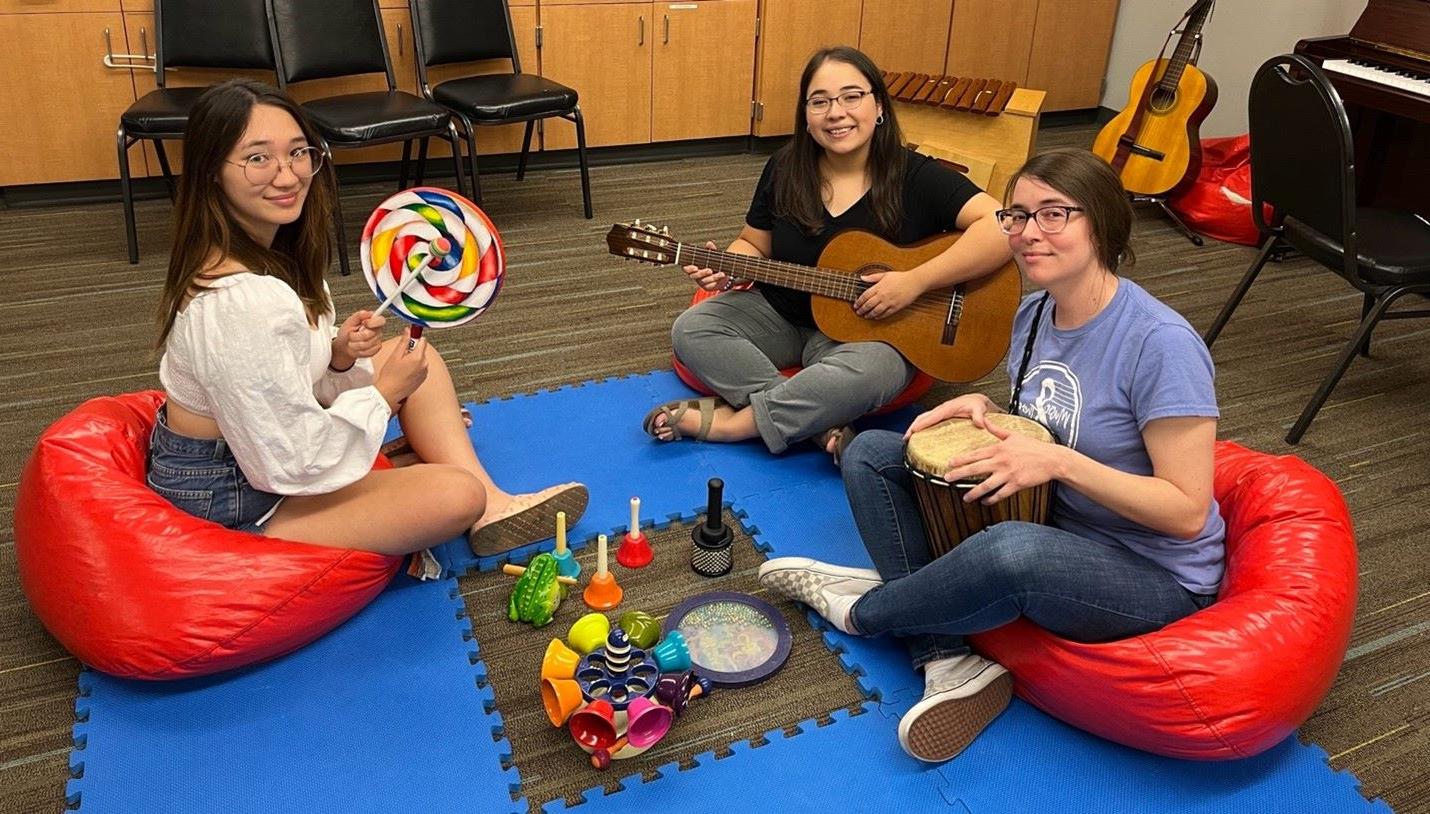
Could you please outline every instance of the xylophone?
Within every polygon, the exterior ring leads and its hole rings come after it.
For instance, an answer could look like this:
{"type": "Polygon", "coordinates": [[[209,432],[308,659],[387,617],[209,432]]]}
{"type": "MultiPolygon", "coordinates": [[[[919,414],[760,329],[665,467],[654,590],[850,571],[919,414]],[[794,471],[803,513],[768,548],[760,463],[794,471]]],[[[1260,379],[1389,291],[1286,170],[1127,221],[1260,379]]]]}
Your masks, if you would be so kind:
{"type": "Polygon", "coordinates": [[[892,71],[884,75],[905,139],[918,151],[953,164],[979,186],[1001,200],[1008,177],[1034,153],[1040,111],[1046,95],[1044,91],[1018,87],[1015,81],[892,71]]]}

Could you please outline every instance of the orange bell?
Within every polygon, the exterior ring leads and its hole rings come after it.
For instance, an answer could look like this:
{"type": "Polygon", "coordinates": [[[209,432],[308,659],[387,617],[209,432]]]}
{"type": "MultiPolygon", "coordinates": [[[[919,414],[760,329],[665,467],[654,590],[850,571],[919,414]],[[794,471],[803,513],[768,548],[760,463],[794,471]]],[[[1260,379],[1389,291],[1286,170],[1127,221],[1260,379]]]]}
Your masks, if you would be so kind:
{"type": "Polygon", "coordinates": [[[623,592],[608,569],[607,554],[607,536],[602,534],[598,536],[598,570],[591,578],[583,594],[583,598],[587,605],[596,610],[606,610],[616,607],[623,599],[623,592]]]}

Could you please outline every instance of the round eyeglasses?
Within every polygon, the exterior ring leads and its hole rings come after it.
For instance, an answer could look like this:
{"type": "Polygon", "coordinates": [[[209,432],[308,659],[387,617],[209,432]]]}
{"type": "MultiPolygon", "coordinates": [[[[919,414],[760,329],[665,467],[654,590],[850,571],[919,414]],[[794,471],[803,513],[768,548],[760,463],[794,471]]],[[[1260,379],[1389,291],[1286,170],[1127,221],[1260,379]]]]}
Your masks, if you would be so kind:
{"type": "Polygon", "coordinates": [[[870,95],[872,91],[858,90],[852,90],[840,94],[835,97],[818,96],[807,99],[805,103],[807,111],[812,114],[819,116],[827,115],[832,108],[835,99],[843,110],[851,110],[857,108],[866,97],[870,95]]]}
{"type": "Polygon", "coordinates": [[[300,179],[310,178],[318,172],[323,162],[323,154],[320,148],[309,146],[294,149],[289,153],[286,161],[265,153],[252,154],[242,161],[228,161],[227,163],[242,167],[246,179],[253,185],[266,185],[275,179],[283,167],[287,167],[300,179]]]}
{"type": "Polygon", "coordinates": [[[1051,205],[1031,211],[1013,208],[998,210],[995,214],[1001,231],[1008,235],[1017,235],[1023,232],[1030,218],[1035,220],[1040,231],[1049,234],[1059,233],[1066,227],[1072,212],[1083,212],[1084,208],[1075,206],[1051,205]]]}

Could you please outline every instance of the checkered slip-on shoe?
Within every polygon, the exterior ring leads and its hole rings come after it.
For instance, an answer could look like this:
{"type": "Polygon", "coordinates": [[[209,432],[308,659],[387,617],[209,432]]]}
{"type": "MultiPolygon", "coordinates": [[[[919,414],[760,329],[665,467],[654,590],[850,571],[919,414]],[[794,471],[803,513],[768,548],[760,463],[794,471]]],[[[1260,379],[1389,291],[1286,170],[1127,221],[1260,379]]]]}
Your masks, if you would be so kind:
{"type": "Polygon", "coordinates": [[[963,751],[1010,703],[1013,685],[1012,675],[1000,664],[973,654],[959,657],[959,663],[941,671],[936,679],[930,680],[926,671],[926,686],[923,698],[900,720],[898,735],[901,746],[910,755],[920,760],[933,763],[948,761],[963,751]]]}
{"type": "Polygon", "coordinates": [[[784,557],[769,560],[760,567],[758,577],[761,585],[784,596],[806,604],[841,631],[848,633],[843,616],[851,602],[884,582],[876,570],[837,566],[804,557],[784,557]]]}

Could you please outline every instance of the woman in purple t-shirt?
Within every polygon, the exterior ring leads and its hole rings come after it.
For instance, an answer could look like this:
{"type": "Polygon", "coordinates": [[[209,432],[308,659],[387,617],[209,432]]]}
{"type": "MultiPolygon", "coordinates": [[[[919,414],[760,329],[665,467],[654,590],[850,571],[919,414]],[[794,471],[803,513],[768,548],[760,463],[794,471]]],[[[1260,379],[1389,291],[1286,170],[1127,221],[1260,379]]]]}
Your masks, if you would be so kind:
{"type": "Polygon", "coordinates": [[[772,559],[759,570],[762,584],[811,606],[840,630],[855,635],[894,635],[904,639],[925,681],[925,695],[900,721],[899,740],[909,755],[931,762],[953,758],[1008,705],[1013,679],[1002,666],[970,652],[964,637],[1025,617],[1059,636],[1088,643],[1145,634],[1212,604],[1222,576],[1224,527],[1213,499],[1213,451],[1217,413],[1211,357],[1185,320],[1116,271],[1130,260],[1131,209],[1118,177],[1104,161],[1083,150],[1055,150],[1036,156],[1014,175],[998,219],[1020,268],[1043,291],[1026,298],[1015,320],[1009,371],[1016,411],[1044,422],[1063,443],[1054,445],[1007,432],[982,420],[1000,407],[981,393],[957,397],[918,417],[906,433],[870,432],[856,437],[843,458],[843,475],[856,523],[877,570],[840,567],[805,558],[772,559]],[[932,559],[902,452],[907,435],[953,417],[967,417],[1000,438],[1000,443],[951,460],[943,477],[950,481],[983,479],[965,498],[994,504],[1020,490],[1052,482],[1058,485],[1049,526],[1007,521],[974,535],[942,557],[932,559]]]}

